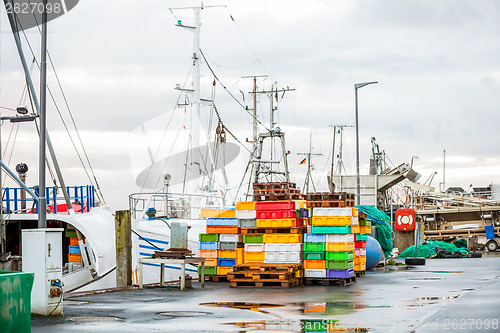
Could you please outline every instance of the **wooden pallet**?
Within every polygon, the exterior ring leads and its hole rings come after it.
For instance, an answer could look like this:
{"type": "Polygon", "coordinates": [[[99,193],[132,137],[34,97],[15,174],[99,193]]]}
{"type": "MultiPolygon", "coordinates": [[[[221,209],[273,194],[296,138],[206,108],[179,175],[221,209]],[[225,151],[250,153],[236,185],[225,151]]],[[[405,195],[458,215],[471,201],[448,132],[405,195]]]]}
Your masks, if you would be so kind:
{"type": "Polygon", "coordinates": [[[343,279],[339,278],[338,279],[322,278],[310,278],[306,277],[304,280],[306,285],[317,285],[330,286],[335,285],[346,286],[351,284],[356,283],[356,277],[354,276],[352,277],[343,279]]]}
{"type": "Polygon", "coordinates": [[[282,182],[268,182],[266,183],[253,183],[253,188],[254,190],[258,190],[265,189],[263,190],[274,189],[296,189],[296,183],[282,182]]]}
{"type": "Polygon", "coordinates": [[[315,192],[313,193],[309,193],[305,195],[307,201],[337,201],[350,200],[354,200],[354,195],[353,193],[341,192],[333,192],[335,193],[327,192],[315,192]]]}
{"type": "Polygon", "coordinates": [[[277,271],[294,273],[298,270],[302,269],[302,264],[296,263],[243,263],[245,264],[240,264],[233,266],[233,273],[238,272],[247,272],[251,271],[258,272],[262,272],[277,271]]]}
{"type": "Polygon", "coordinates": [[[262,194],[254,193],[254,200],[257,201],[276,201],[297,200],[303,200],[303,196],[300,194],[285,193],[277,194],[273,193],[269,194],[262,194]]]}
{"type": "Polygon", "coordinates": [[[235,279],[229,281],[231,287],[244,287],[257,288],[268,287],[287,288],[291,288],[300,285],[302,279],[296,278],[288,280],[266,279],[258,279],[254,280],[246,279],[235,279]]]}
{"type": "Polygon", "coordinates": [[[214,282],[227,282],[228,280],[228,279],[227,275],[205,275],[205,279],[214,282]]]}
{"type": "Polygon", "coordinates": [[[228,273],[228,280],[232,281],[233,280],[240,280],[244,279],[246,280],[250,279],[255,280],[290,280],[296,277],[296,274],[288,271],[278,270],[272,270],[268,271],[243,271],[228,273]]]}
{"type": "Polygon", "coordinates": [[[327,208],[336,207],[354,207],[354,200],[347,199],[347,200],[327,201],[307,201],[306,204],[307,208],[322,207],[329,207],[327,208]]]}
{"type": "Polygon", "coordinates": [[[366,271],[355,271],[356,278],[357,277],[361,277],[366,275],[366,271]]]}
{"type": "Polygon", "coordinates": [[[291,227],[293,228],[288,227],[290,228],[241,228],[239,232],[243,235],[256,234],[301,234],[305,233],[306,229],[306,227],[291,227]]]}

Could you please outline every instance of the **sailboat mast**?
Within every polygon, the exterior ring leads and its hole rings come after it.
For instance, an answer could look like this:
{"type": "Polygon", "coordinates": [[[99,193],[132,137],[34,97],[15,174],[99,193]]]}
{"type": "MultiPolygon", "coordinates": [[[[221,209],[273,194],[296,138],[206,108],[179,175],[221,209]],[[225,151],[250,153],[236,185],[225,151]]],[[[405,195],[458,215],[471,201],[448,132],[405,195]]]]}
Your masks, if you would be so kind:
{"type": "Polygon", "coordinates": [[[47,97],[46,93],[47,71],[47,0],[43,0],[42,27],[41,50],[41,68],[40,91],[40,112],[39,119],[40,117],[39,151],[39,189],[38,212],[38,228],[47,228],[46,213],[47,200],[46,197],[46,182],[45,173],[46,169],[45,165],[46,147],[46,111],[47,97]]]}
{"type": "Polygon", "coordinates": [[[194,153],[199,150],[200,142],[200,62],[200,13],[201,7],[194,7],[194,21],[193,54],[193,72],[192,77],[193,83],[193,103],[191,119],[191,149],[192,153],[191,160],[191,177],[190,193],[195,193],[199,191],[200,174],[199,174],[201,166],[199,153],[194,153]]]}

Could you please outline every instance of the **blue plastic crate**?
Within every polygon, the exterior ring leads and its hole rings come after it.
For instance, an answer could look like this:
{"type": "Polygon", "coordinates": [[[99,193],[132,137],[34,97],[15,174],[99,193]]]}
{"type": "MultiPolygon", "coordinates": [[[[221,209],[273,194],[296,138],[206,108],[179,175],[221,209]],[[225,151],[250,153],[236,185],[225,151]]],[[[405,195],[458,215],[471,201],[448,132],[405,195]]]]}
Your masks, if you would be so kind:
{"type": "Polygon", "coordinates": [[[68,253],[71,254],[81,254],[80,249],[80,247],[75,245],[69,245],[68,253]]]}
{"type": "Polygon", "coordinates": [[[486,238],[489,239],[493,239],[495,238],[494,227],[491,225],[487,226],[485,226],[486,238]]]}
{"type": "Polygon", "coordinates": [[[236,259],[222,258],[218,258],[217,261],[217,266],[230,267],[234,266],[236,263],[236,259]]]}
{"type": "Polygon", "coordinates": [[[307,217],[311,217],[309,215],[309,209],[305,208],[301,208],[301,214],[303,218],[307,217]]]}
{"type": "Polygon", "coordinates": [[[199,245],[199,249],[202,250],[218,250],[218,247],[219,243],[217,242],[200,242],[199,245]]]}
{"type": "Polygon", "coordinates": [[[207,218],[207,226],[238,226],[238,219],[236,218],[207,218]]]}
{"type": "Polygon", "coordinates": [[[304,233],[304,242],[323,243],[327,242],[326,241],[326,235],[324,234],[310,234],[306,233],[305,235],[304,233]]]}

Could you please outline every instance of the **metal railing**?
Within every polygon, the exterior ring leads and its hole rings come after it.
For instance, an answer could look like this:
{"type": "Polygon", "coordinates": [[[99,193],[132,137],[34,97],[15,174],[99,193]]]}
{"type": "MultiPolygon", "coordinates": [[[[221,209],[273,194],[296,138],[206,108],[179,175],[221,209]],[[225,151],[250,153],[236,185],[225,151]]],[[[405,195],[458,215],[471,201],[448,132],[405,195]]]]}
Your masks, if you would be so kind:
{"type": "Polygon", "coordinates": [[[205,208],[224,208],[224,198],[216,193],[187,194],[187,193],[162,193],[158,193],[134,193],[129,195],[129,207],[133,218],[157,217],[172,218],[199,218],[199,210],[205,208]]]}
{"type": "MultiPolygon", "coordinates": [[[[9,214],[16,213],[23,213],[38,212],[38,202],[28,195],[23,188],[4,187],[2,193],[2,199],[5,206],[5,213],[9,214]]],[[[80,206],[82,212],[88,212],[92,208],[96,206],[95,195],[95,188],[91,185],[84,185],[82,186],[68,186],[66,187],[70,200],[72,203],[80,206]]],[[[64,204],[64,207],[59,210],[61,211],[67,212],[66,201],[59,187],[47,187],[46,190],[47,205],[52,213],[57,214],[58,212],[58,205],[64,204]]],[[[39,188],[37,186],[29,188],[37,195],[39,194],[39,188]]]]}

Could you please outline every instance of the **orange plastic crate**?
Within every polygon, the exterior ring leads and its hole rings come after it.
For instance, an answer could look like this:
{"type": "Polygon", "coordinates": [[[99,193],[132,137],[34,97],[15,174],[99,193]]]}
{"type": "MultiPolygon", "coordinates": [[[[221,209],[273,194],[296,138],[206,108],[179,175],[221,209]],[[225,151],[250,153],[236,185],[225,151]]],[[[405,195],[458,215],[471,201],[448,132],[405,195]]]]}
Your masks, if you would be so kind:
{"type": "Polygon", "coordinates": [[[366,269],[366,265],[365,263],[361,263],[359,264],[354,264],[354,271],[365,271],[366,269]]]}
{"type": "Polygon", "coordinates": [[[305,270],[306,269],[325,269],[326,265],[326,264],[325,260],[304,260],[303,262],[305,270]]]}
{"type": "Polygon", "coordinates": [[[206,233],[211,234],[238,234],[239,232],[239,227],[237,226],[207,226],[206,233]]]}
{"type": "Polygon", "coordinates": [[[236,264],[243,264],[244,262],[244,255],[245,253],[244,248],[237,248],[236,251],[236,264]]]}
{"type": "Polygon", "coordinates": [[[255,210],[256,208],[256,202],[252,201],[250,202],[240,202],[236,203],[236,210],[255,210]]]}
{"type": "MultiPolygon", "coordinates": [[[[217,258],[209,258],[211,259],[205,258],[205,266],[217,266],[217,258]]],[[[200,262],[199,266],[203,265],[200,262]]]]}
{"type": "Polygon", "coordinates": [[[246,263],[250,263],[254,262],[259,263],[263,263],[265,259],[265,252],[245,252],[244,258],[244,262],[246,263]]]}
{"type": "Polygon", "coordinates": [[[215,258],[215,260],[218,256],[218,251],[216,250],[200,250],[199,253],[199,257],[204,258],[215,258]]]}
{"type": "Polygon", "coordinates": [[[68,262],[81,262],[81,255],[79,254],[68,254],[68,262]]]}
{"type": "Polygon", "coordinates": [[[358,225],[352,225],[351,228],[351,230],[353,234],[360,233],[360,226],[358,225]]]}
{"type": "Polygon", "coordinates": [[[371,232],[371,226],[360,226],[359,229],[359,233],[365,233],[370,234],[371,232]]]}
{"type": "Polygon", "coordinates": [[[237,258],[237,254],[236,250],[218,250],[218,258],[226,258],[235,259],[237,258]]]}
{"type": "Polygon", "coordinates": [[[77,246],[79,245],[78,241],[78,237],[70,237],[70,245],[77,246]]]}

